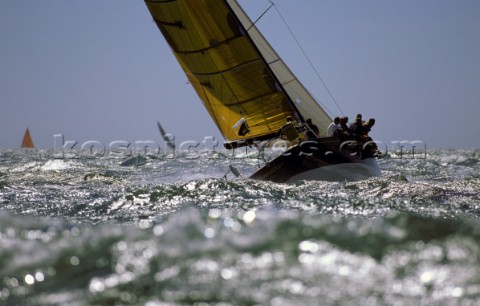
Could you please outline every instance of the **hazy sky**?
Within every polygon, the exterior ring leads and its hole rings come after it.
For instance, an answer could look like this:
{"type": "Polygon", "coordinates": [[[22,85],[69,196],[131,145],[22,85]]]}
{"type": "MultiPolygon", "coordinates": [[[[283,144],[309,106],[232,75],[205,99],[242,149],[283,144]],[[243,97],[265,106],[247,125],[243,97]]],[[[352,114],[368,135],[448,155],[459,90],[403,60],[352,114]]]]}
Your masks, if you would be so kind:
{"type": "MultiPolygon", "coordinates": [[[[217,129],[191,87],[151,17],[142,0],[0,0],[0,148],[18,148],[27,126],[37,147],[54,148],[54,134],[63,134],[66,140],[86,141],[95,140],[108,144],[113,141],[161,140],[156,125],[157,120],[180,141],[189,139],[200,141],[207,135],[223,141],[217,129]]],[[[456,148],[461,147],[480,147],[480,0],[275,0],[276,5],[339,104],[344,114],[352,118],[358,113],[378,119],[371,136],[386,143],[398,140],[422,140],[430,147],[456,148]]],[[[306,86],[330,111],[330,115],[342,115],[311,68],[285,27],[276,11],[272,8],[258,24],[267,38],[306,86]]],[[[267,0],[238,0],[255,20],[269,4],[267,0]]]]}

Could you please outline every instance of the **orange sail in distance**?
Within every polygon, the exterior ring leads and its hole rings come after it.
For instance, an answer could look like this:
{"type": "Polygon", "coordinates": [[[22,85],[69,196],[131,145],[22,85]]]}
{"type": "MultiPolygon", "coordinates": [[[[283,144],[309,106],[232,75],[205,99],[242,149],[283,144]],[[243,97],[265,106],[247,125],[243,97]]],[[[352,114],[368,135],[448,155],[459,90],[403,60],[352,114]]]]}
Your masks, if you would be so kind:
{"type": "Polygon", "coordinates": [[[31,136],[28,128],[27,128],[23,139],[22,141],[21,148],[35,148],[35,147],[31,138],[31,136]]]}

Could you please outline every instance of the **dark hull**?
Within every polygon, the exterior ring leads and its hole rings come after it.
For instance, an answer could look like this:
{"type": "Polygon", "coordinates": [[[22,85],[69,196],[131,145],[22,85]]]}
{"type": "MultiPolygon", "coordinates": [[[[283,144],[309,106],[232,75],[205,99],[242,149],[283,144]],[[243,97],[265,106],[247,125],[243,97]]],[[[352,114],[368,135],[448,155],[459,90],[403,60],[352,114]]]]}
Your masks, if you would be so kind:
{"type": "Polygon", "coordinates": [[[282,154],[269,162],[251,176],[250,178],[254,179],[278,182],[288,182],[300,180],[353,181],[381,175],[375,158],[367,156],[361,150],[355,149],[347,143],[342,145],[338,139],[330,137],[328,138],[321,138],[314,140],[303,141],[298,145],[292,147],[282,154]]]}

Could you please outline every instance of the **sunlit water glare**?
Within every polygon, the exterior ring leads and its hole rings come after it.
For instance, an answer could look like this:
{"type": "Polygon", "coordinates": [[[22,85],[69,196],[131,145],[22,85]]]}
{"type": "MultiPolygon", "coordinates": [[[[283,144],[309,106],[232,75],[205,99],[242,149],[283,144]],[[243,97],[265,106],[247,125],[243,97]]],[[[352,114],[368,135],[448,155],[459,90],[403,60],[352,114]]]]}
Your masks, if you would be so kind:
{"type": "Polygon", "coordinates": [[[396,159],[389,156],[379,161],[384,177],[358,182],[300,182],[293,184],[278,184],[224,176],[230,164],[234,164],[245,177],[259,167],[255,158],[232,160],[221,155],[209,158],[148,159],[142,167],[120,167],[120,160],[109,158],[60,160],[43,151],[2,150],[0,157],[0,304],[11,305],[366,305],[476,305],[480,303],[480,157],[480,150],[431,150],[425,159],[396,159]]]}

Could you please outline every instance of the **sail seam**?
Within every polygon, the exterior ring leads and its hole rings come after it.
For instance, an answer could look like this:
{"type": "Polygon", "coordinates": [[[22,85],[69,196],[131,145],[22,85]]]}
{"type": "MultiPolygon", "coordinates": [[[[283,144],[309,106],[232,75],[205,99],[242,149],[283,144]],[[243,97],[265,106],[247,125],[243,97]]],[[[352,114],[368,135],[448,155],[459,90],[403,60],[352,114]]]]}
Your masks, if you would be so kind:
{"type": "Polygon", "coordinates": [[[180,29],[185,29],[185,27],[182,21],[178,20],[177,20],[173,22],[169,22],[160,20],[155,18],[156,19],[154,19],[157,24],[162,24],[160,25],[167,26],[178,27],[180,29]]]}
{"type": "Polygon", "coordinates": [[[250,65],[257,62],[261,61],[261,59],[255,59],[250,61],[249,61],[233,67],[223,70],[207,73],[200,73],[192,72],[189,74],[196,76],[210,76],[222,74],[238,69],[245,66],[250,65]]]}
{"type": "Polygon", "coordinates": [[[279,92],[272,91],[274,92],[270,92],[260,95],[256,96],[246,100],[241,101],[237,101],[234,103],[225,103],[224,105],[228,106],[241,105],[257,100],[279,92]]]}
{"type": "Polygon", "coordinates": [[[164,3],[175,2],[179,0],[145,0],[145,2],[150,3],[160,4],[164,3]]]}
{"type": "MultiPolygon", "coordinates": [[[[204,53],[210,50],[217,48],[221,45],[227,44],[236,39],[244,37],[243,35],[238,35],[240,36],[234,36],[217,43],[215,45],[209,46],[205,48],[193,50],[181,50],[172,48],[174,52],[182,54],[189,54],[204,53]]],[[[183,21],[178,21],[170,22],[159,20],[158,18],[154,18],[154,21],[158,24],[162,25],[163,26],[170,26],[177,27],[180,29],[186,29],[182,22],[183,21]]]]}

